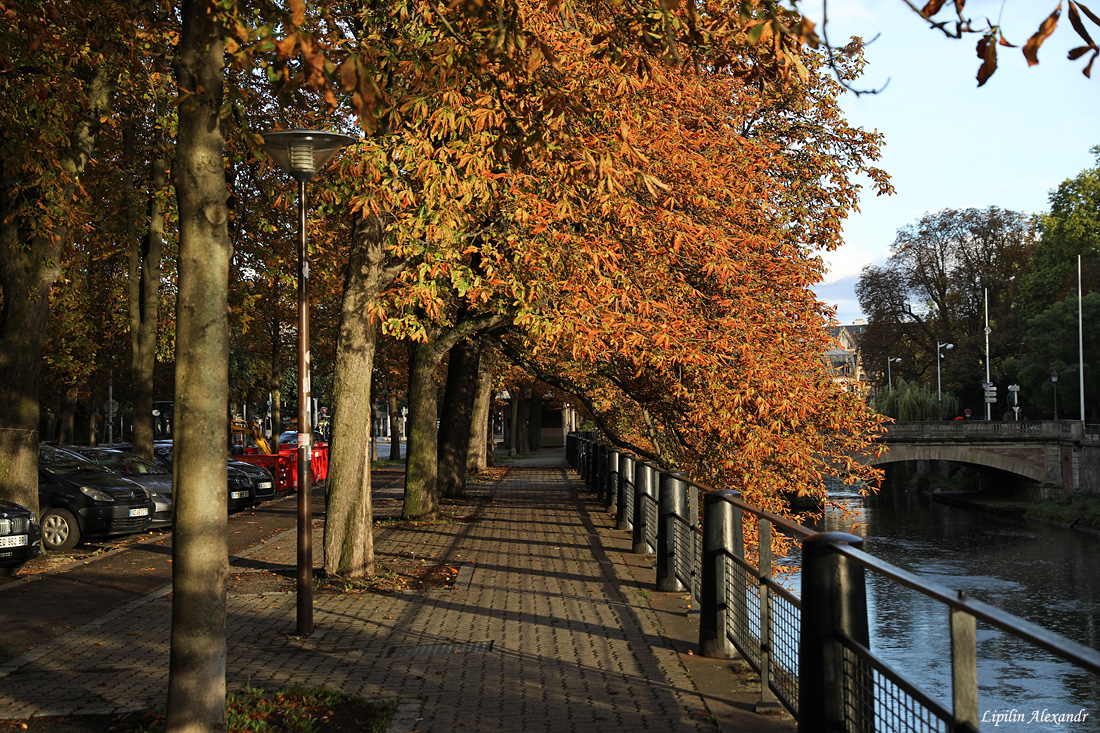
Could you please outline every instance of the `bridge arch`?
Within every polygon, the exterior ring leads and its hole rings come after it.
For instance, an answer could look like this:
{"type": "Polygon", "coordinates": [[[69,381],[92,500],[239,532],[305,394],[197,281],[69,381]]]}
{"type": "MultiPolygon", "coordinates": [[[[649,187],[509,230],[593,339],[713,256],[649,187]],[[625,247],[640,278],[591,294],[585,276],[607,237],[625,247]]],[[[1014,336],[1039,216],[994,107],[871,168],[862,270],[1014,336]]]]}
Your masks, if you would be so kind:
{"type": "Polygon", "coordinates": [[[1004,453],[982,450],[972,445],[895,444],[889,446],[888,452],[870,462],[874,466],[909,461],[932,460],[987,467],[1007,472],[1041,484],[1050,482],[1045,468],[1004,453]]]}

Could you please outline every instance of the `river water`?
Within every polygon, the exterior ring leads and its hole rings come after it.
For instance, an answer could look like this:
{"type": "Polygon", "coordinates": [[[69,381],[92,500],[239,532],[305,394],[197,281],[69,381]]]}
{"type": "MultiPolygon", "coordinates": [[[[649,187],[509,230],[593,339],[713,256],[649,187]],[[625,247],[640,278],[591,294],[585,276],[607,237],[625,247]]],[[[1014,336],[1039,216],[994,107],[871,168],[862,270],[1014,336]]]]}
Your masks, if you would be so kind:
{"type": "MultiPolygon", "coordinates": [[[[933,503],[929,495],[885,486],[879,495],[865,499],[853,492],[832,492],[832,497],[848,504],[855,517],[826,516],[825,530],[852,531],[853,520],[861,525],[855,532],[867,538],[863,549],[891,563],[954,590],[958,590],[1094,649],[1100,649],[1100,535],[1082,533],[1030,520],[933,503]]],[[[1034,649],[1003,632],[978,623],[978,643],[981,729],[1015,731],[1100,731],[1100,679],[1040,650],[1034,649]],[[1088,714],[1083,722],[1057,722],[1057,716],[1088,714]]],[[[947,608],[918,593],[869,575],[868,594],[872,647],[890,666],[904,673],[950,709],[951,686],[947,608]]]]}

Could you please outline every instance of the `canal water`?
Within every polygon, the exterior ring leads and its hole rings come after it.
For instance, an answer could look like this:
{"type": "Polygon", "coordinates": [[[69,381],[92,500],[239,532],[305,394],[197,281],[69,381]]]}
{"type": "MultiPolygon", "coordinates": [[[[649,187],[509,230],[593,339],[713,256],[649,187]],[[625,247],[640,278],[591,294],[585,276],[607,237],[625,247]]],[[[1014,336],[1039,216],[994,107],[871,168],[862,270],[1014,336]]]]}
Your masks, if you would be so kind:
{"type": "MultiPolygon", "coordinates": [[[[855,533],[866,537],[865,550],[891,563],[954,590],[958,590],[1094,649],[1100,649],[1100,537],[1022,518],[947,506],[933,501],[929,494],[884,487],[878,496],[863,498],[853,491],[833,491],[830,496],[848,505],[853,517],[826,516],[824,530],[852,531],[853,522],[860,524],[855,533]]],[[[1100,680],[997,629],[978,623],[978,641],[981,730],[1060,731],[1100,731],[1100,680]],[[1058,716],[1085,715],[1083,722],[1059,722],[1058,716]]],[[[872,576],[868,582],[872,649],[950,709],[951,685],[949,653],[948,612],[944,606],[916,592],[872,576]]]]}

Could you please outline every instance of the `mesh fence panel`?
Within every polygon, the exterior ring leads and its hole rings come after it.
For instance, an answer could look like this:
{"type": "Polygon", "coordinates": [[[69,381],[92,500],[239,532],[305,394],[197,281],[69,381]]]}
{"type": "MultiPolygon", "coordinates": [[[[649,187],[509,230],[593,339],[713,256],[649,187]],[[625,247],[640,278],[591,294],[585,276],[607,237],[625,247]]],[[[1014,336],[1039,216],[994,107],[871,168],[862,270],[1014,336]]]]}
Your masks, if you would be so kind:
{"type": "Polygon", "coordinates": [[[641,498],[644,517],[645,540],[650,547],[656,552],[657,540],[659,508],[657,500],[653,497],[648,495],[643,495],[641,498]]]}
{"type": "Polygon", "coordinates": [[[777,696],[797,715],[798,689],[798,662],[801,616],[801,612],[796,599],[781,595],[771,588],[769,595],[771,602],[772,637],[772,684],[777,696]]]}
{"type": "Polygon", "coordinates": [[[947,733],[950,725],[917,698],[910,694],[897,683],[894,675],[876,666],[849,647],[843,647],[845,684],[848,693],[845,698],[845,716],[849,731],[874,731],[878,733],[947,733]]]}
{"type": "Polygon", "coordinates": [[[724,571],[729,607],[726,633],[728,637],[755,668],[760,669],[760,605],[759,588],[753,575],[727,557],[724,564],[724,571]]]}

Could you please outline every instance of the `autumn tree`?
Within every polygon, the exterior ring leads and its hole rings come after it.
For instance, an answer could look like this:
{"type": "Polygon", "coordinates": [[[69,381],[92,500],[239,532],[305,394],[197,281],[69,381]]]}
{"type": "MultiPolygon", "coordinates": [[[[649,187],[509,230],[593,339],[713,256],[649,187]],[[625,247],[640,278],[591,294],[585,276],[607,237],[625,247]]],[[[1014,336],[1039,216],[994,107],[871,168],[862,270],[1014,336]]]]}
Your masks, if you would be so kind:
{"type": "Polygon", "coordinates": [[[37,454],[39,419],[38,391],[43,337],[49,312],[48,296],[62,265],[62,249],[78,223],[71,218],[80,209],[70,206],[92,153],[103,119],[107,119],[116,70],[131,55],[134,33],[127,9],[121,3],[69,3],[58,5],[13,1],[5,5],[5,22],[0,34],[0,71],[5,79],[1,90],[4,126],[0,138],[0,298],[0,364],[8,376],[0,390],[0,479],[4,498],[37,509],[37,454]]]}

